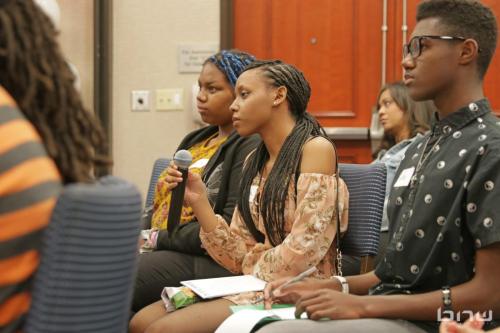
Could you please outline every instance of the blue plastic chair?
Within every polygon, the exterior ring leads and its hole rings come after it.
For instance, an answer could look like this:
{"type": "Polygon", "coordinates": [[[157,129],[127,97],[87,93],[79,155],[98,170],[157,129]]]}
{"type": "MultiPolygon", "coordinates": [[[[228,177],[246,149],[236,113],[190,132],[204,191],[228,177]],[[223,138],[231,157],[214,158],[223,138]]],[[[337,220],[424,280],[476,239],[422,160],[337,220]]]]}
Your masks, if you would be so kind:
{"type": "Polygon", "coordinates": [[[170,163],[170,159],[166,158],[158,158],[154,163],[152,172],[149,184],[146,200],[145,204],[145,208],[149,207],[149,206],[153,205],[154,195],[156,187],[156,184],[160,175],[166,168],[170,163]]]}
{"type": "Polygon", "coordinates": [[[361,257],[361,273],[365,273],[373,269],[373,260],[378,250],[382,217],[385,197],[386,181],[386,168],[383,163],[365,164],[345,164],[341,163],[339,166],[339,175],[345,182],[349,191],[349,213],[348,228],[341,240],[341,249],[343,254],[361,257]]]}
{"type": "Polygon", "coordinates": [[[32,302],[23,331],[29,333],[35,332],[40,333],[74,332],[83,333],[122,333],[127,331],[139,235],[141,207],[141,196],[136,187],[116,177],[108,176],[93,184],[72,184],[65,186],[58,200],[48,227],[45,233],[40,265],[33,284],[32,302]]]}

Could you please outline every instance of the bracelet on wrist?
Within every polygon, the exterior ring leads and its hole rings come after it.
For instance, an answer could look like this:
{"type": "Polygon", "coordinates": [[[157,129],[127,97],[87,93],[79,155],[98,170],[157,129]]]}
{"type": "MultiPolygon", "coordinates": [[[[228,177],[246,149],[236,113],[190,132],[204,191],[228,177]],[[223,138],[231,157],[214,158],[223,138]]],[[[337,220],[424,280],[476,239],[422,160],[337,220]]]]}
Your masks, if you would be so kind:
{"type": "Polygon", "coordinates": [[[341,276],[333,276],[331,277],[337,280],[341,283],[341,287],[342,287],[341,291],[346,294],[349,294],[349,286],[347,281],[345,277],[341,276]]]}
{"type": "Polygon", "coordinates": [[[446,311],[453,311],[452,308],[451,289],[450,290],[449,286],[446,286],[442,287],[442,294],[443,310],[446,311]]]}

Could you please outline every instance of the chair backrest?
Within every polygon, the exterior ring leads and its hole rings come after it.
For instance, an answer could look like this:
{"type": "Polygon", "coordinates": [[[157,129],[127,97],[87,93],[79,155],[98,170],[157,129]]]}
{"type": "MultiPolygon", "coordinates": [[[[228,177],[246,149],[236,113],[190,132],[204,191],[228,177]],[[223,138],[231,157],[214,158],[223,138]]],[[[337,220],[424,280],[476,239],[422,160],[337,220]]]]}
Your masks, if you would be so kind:
{"type": "Polygon", "coordinates": [[[58,200],[48,227],[45,233],[40,265],[33,284],[32,302],[24,330],[26,332],[49,333],[64,332],[121,333],[126,332],[129,318],[132,286],[135,273],[141,210],[141,197],[139,191],[131,184],[115,177],[108,176],[93,184],[73,184],[65,186],[58,200]]]}
{"type": "Polygon", "coordinates": [[[154,163],[152,172],[149,184],[146,200],[145,205],[145,209],[153,204],[155,190],[156,188],[156,184],[160,175],[164,170],[170,163],[170,159],[166,158],[158,158],[154,163]]]}
{"type": "Polygon", "coordinates": [[[378,250],[380,231],[384,205],[386,184],[386,168],[383,163],[363,164],[347,164],[341,163],[339,166],[339,175],[345,182],[349,191],[349,219],[347,232],[343,237],[341,241],[341,250],[345,254],[362,257],[371,256],[375,256],[378,250]]]}

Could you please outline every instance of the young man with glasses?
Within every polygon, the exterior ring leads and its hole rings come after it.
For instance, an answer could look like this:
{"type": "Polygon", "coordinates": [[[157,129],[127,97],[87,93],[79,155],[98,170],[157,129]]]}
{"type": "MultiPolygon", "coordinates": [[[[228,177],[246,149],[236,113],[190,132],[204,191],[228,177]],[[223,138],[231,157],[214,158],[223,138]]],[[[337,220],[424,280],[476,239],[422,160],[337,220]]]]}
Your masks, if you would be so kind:
{"type": "Polygon", "coordinates": [[[390,241],[384,258],[374,271],[363,275],[319,281],[310,279],[278,290],[283,281],[270,282],[265,292],[269,304],[271,293],[274,301],[296,303],[297,313],[307,312],[310,320],[276,322],[266,326],[258,332],[414,332],[437,331],[440,319],[447,316],[464,320],[471,313],[484,312],[492,327],[500,316],[500,223],[500,122],[491,112],[490,106],[483,94],[482,81],[496,47],[497,27],[492,11],[475,0],[434,0],[423,2],[419,5],[416,25],[409,43],[405,45],[403,55],[404,79],[411,97],[418,101],[432,99],[439,110],[439,116],[431,132],[415,142],[408,150],[397,172],[389,200],[390,241]],[[334,319],[330,321],[318,320],[323,318],[334,319]]]}

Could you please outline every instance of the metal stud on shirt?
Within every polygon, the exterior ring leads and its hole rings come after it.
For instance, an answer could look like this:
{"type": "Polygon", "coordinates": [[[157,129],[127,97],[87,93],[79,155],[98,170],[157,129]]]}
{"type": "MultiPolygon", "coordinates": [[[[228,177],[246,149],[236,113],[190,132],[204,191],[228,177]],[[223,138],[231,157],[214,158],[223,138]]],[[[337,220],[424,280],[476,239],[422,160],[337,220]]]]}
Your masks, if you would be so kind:
{"type": "Polygon", "coordinates": [[[483,221],[483,223],[484,227],[489,228],[491,228],[493,225],[493,221],[490,217],[486,217],[483,221]]]}
{"type": "Polygon", "coordinates": [[[431,194],[427,194],[424,199],[425,203],[430,204],[432,201],[432,196],[431,194]]]}
{"type": "Polygon", "coordinates": [[[479,109],[480,108],[476,105],[478,104],[472,103],[469,104],[469,109],[474,112],[477,112],[479,109]]]}
{"type": "Polygon", "coordinates": [[[467,204],[467,211],[470,213],[474,213],[476,211],[477,207],[475,203],[471,203],[467,204]]]}
{"type": "Polygon", "coordinates": [[[461,151],[460,149],[459,156],[460,157],[462,157],[466,154],[467,150],[466,149],[462,149],[461,151]]]}
{"type": "Polygon", "coordinates": [[[439,233],[436,240],[438,242],[442,242],[444,237],[445,236],[441,233],[439,233]]]}
{"type": "Polygon", "coordinates": [[[436,221],[438,225],[443,226],[445,224],[446,220],[447,219],[443,216],[439,216],[436,221]]]}
{"type": "Polygon", "coordinates": [[[457,131],[453,133],[453,138],[457,139],[461,137],[462,136],[462,132],[461,131],[457,131]]]}
{"type": "Polygon", "coordinates": [[[450,179],[446,179],[444,183],[444,187],[447,189],[449,189],[453,188],[453,181],[450,179]]]}
{"type": "Polygon", "coordinates": [[[411,178],[410,183],[410,188],[413,188],[415,185],[417,181],[417,175],[413,175],[411,178]]]}
{"type": "Polygon", "coordinates": [[[495,185],[493,181],[486,181],[484,185],[485,190],[490,191],[492,191],[494,189],[494,185],[495,185]]]}
{"type": "Polygon", "coordinates": [[[413,265],[410,267],[410,271],[414,274],[418,274],[419,272],[419,267],[417,265],[413,265]]]}

